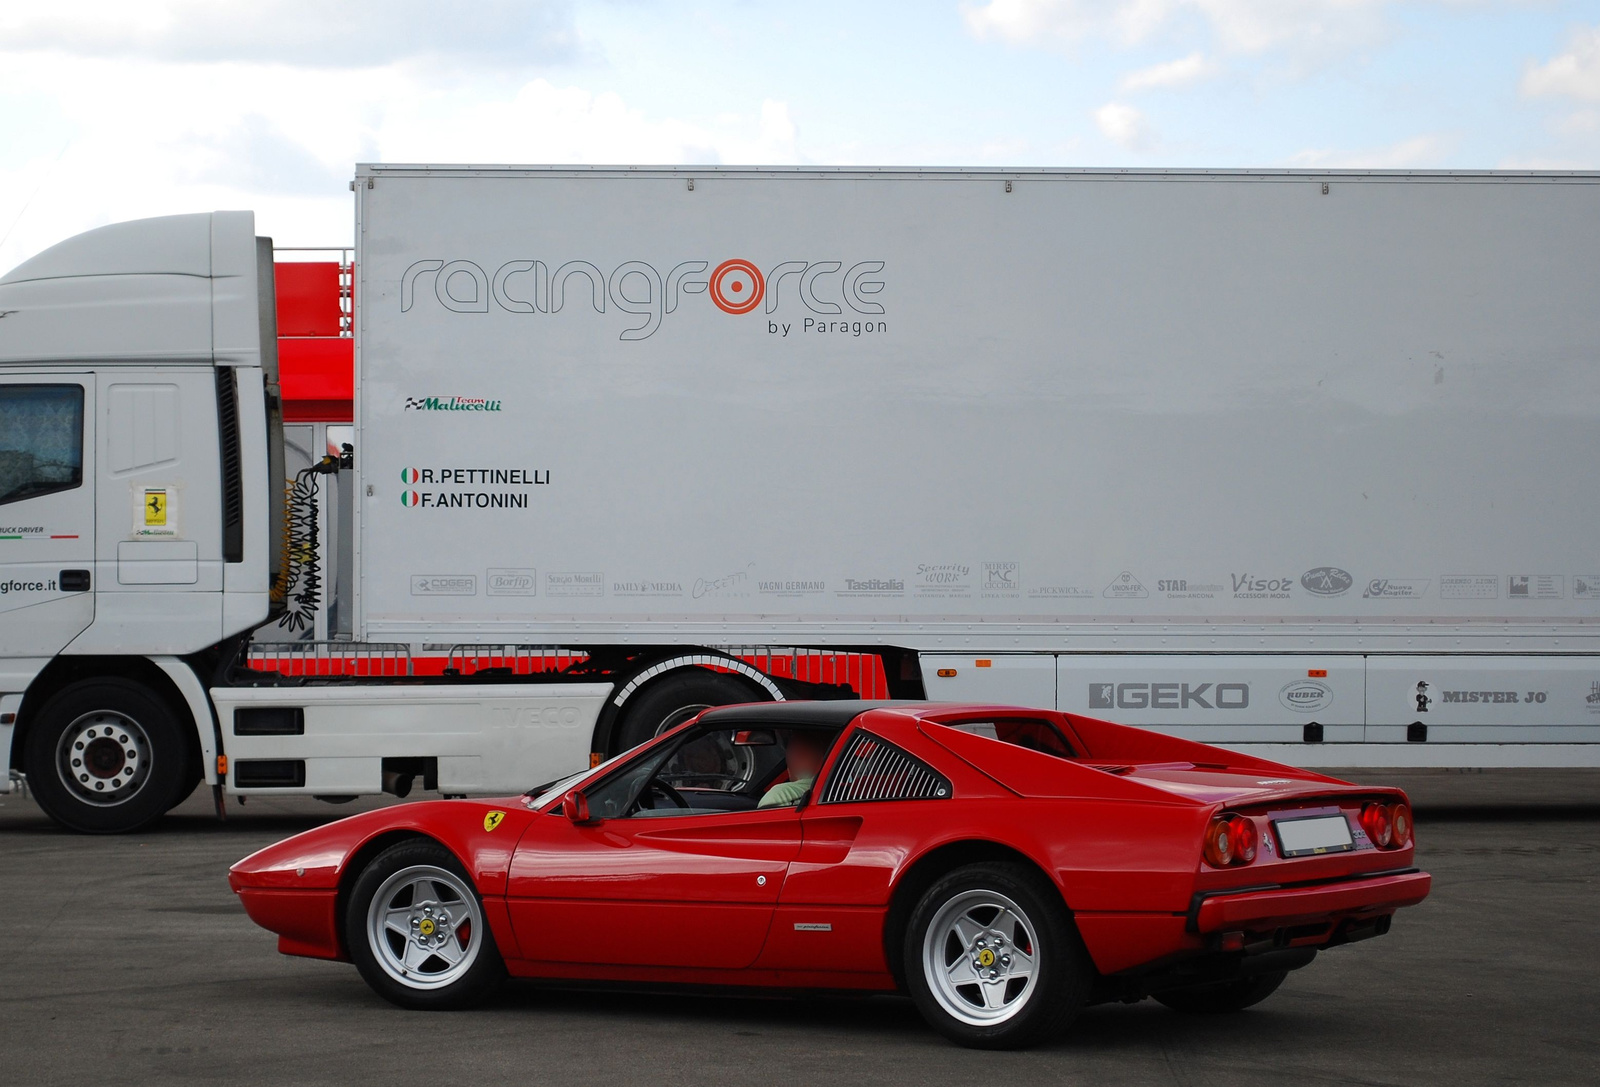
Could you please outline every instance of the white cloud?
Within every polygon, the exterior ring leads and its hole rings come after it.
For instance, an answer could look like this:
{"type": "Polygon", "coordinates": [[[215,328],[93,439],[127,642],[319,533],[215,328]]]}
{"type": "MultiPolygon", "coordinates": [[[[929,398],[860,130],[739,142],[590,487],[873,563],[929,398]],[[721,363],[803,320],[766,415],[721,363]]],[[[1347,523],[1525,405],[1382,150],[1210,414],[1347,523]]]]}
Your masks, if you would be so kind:
{"type": "Polygon", "coordinates": [[[511,98],[473,102],[430,101],[427,95],[389,110],[371,134],[374,147],[386,161],[554,163],[709,163],[768,164],[797,162],[796,127],[784,102],[768,99],[759,104],[759,116],[725,114],[712,128],[672,118],[655,119],[611,93],[594,94],[579,87],[560,87],[540,78],[524,85],[511,98]]]}
{"type": "MultiPolygon", "coordinates": [[[[1186,18],[1203,20],[1223,50],[1236,53],[1258,53],[1281,46],[1316,52],[1338,50],[1379,40],[1386,30],[1382,11],[1398,0],[988,0],[980,6],[970,5],[962,10],[968,29],[977,38],[994,38],[1018,45],[1072,46],[1087,38],[1101,38],[1134,45],[1180,25],[1186,18]]],[[[1461,4],[1472,0],[1420,0],[1437,4],[1461,4]]]]}
{"type": "Polygon", "coordinates": [[[1096,123],[1104,135],[1126,150],[1139,151],[1148,148],[1153,140],[1153,133],[1143,112],[1135,107],[1125,104],[1113,102],[1104,105],[1094,112],[1096,123]]]}
{"type": "Polygon", "coordinates": [[[1205,14],[1224,49],[1253,54],[1286,44],[1318,51],[1340,49],[1377,40],[1383,34],[1382,10],[1391,0],[1183,0],[1205,14]]]}
{"type": "Polygon", "coordinates": [[[434,0],[234,0],[59,0],[31,5],[9,0],[0,7],[0,40],[7,51],[48,51],[87,57],[114,57],[196,62],[265,61],[304,67],[366,67],[410,59],[466,57],[489,63],[514,65],[565,59],[578,50],[569,0],[475,0],[471,3],[445,3],[434,0]]]}
{"type": "Polygon", "coordinates": [[[1087,37],[1107,37],[1133,43],[1143,40],[1167,19],[1175,5],[1174,0],[988,0],[980,6],[964,5],[962,14],[970,32],[980,38],[994,37],[1015,44],[1073,44],[1087,37]]]}
{"type": "Polygon", "coordinates": [[[1584,101],[1600,101],[1600,26],[1575,30],[1569,40],[1567,51],[1552,58],[1543,65],[1529,67],[1524,74],[1520,88],[1523,95],[1531,97],[1550,96],[1569,97],[1584,101]]]}
{"type": "Polygon", "coordinates": [[[1552,121],[1551,126],[1554,131],[1565,136],[1582,136],[1600,132],[1600,110],[1592,109],[1583,109],[1552,121]]]}
{"type": "Polygon", "coordinates": [[[1424,134],[1381,147],[1350,151],[1338,151],[1327,149],[1308,149],[1291,156],[1288,165],[1301,168],[1354,169],[1411,169],[1434,168],[1442,166],[1454,143],[1452,139],[1439,134],[1424,134]]]}
{"type": "Polygon", "coordinates": [[[341,245],[350,241],[352,209],[346,184],[356,161],[577,163],[706,163],[779,164],[800,162],[798,127],[785,100],[731,96],[728,114],[703,122],[656,114],[620,97],[547,80],[456,82],[444,87],[407,64],[355,70],[297,69],[254,63],[175,64],[146,60],[0,51],[0,100],[25,101],[41,87],[52,87],[51,117],[32,128],[15,127],[8,155],[0,156],[0,237],[0,272],[64,237],[107,222],[160,214],[239,207],[257,210],[259,228],[282,244],[341,245]]]}
{"type": "Polygon", "coordinates": [[[1185,57],[1132,72],[1124,76],[1120,83],[1122,91],[1129,92],[1161,88],[1176,88],[1186,86],[1210,77],[1220,71],[1220,67],[1200,52],[1195,52],[1185,57]]]}

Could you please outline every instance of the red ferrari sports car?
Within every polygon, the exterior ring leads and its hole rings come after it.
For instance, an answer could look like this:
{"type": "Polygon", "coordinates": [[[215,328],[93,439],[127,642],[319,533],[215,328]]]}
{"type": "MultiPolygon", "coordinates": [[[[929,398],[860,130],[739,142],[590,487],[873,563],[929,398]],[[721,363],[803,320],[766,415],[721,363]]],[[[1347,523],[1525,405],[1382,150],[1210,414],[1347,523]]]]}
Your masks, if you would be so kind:
{"type": "Polygon", "coordinates": [[[1400,790],[1364,787],[1210,746],[1070,714],[991,706],[836,701],[719,707],[594,769],[512,799],[413,803],[362,814],[286,839],[235,864],[229,878],[247,911],[289,954],[352,961],[375,991],[406,1008],[453,1008],[481,998],[505,977],[908,993],[931,1024],[958,1043],[987,1047],[1022,1046],[1061,1031],[1085,1003],[1151,997],[1181,1012],[1233,1011],[1259,1002],[1322,950],[1387,933],[1394,912],[1427,896],[1431,877],[1415,869],[1408,799],[1400,790]]]}

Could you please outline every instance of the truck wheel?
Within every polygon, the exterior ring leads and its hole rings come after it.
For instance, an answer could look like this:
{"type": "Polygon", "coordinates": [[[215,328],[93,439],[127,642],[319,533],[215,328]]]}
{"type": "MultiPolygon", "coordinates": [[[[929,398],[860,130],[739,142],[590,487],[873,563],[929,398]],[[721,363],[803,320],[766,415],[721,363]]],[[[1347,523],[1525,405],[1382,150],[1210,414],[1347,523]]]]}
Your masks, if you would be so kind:
{"type": "Polygon", "coordinates": [[[618,726],[616,751],[621,752],[640,745],[688,720],[704,710],[712,707],[767,699],[750,685],[734,677],[698,668],[691,668],[663,678],[646,687],[626,703],[618,726]]]}
{"type": "Polygon", "coordinates": [[[144,686],[124,679],[98,679],[73,683],[49,699],[31,723],[23,754],[30,786],[41,808],[57,823],[69,829],[89,833],[117,833],[137,830],[149,824],[182,800],[186,785],[191,787],[192,761],[182,724],[166,702],[144,686]]]}
{"type": "Polygon", "coordinates": [[[1187,1013],[1223,1013],[1236,1012],[1260,1003],[1278,989],[1287,977],[1287,971],[1275,971],[1223,982],[1208,983],[1154,993],[1154,1000],[1172,1009],[1187,1013]]]}
{"type": "Polygon", "coordinates": [[[1086,1001],[1094,972],[1077,930],[1054,888],[1035,872],[1018,864],[982,863],[959,868],[939,880],[921,897],[908,922],[903,948],[907,989],[925,1020],[952,1041],[972,1048],[1005,1049],[1024,1047],[1060,1035],[1086,1001]]]}
{"type": "Polygon", "coordinates": [[[204,774],[197,762],[192,761],[187,770],[184,779],[175,792],[174,797],[167,809],[169,812],[179,806],[190,797],[203,780],[204,774]]]}
{"type": "Polygon", "coordinates": [[[422,1010],[444,1010],[471,1006],[492,992],[507,974],[484,915],[482,904],[464,868],[449,850],[430,840],[408,840],[389,847],[362,870],[350,893],[345,920],[346,947],[363,978],[379,995],[401,1007],[422,1010]]]}

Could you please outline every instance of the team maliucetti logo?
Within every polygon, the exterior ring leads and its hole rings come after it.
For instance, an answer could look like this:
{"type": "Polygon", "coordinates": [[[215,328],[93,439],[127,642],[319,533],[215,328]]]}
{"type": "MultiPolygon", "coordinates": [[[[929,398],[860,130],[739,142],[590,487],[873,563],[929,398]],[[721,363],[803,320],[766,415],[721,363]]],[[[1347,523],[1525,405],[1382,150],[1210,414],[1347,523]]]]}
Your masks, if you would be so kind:
{"type": "Polygon", "coordinates": [[[449,412],[502,412],[502,401],[479,397],[439,396],[408,397],[404,401],[404,411],[449,412]]]}
{"type": "Polygon", "coordinates": [[[401,503],[408,508],[441,509],[527,509],[532,488],[551,484],[550,469],[506,468],[462,468],[454,467],[424,468],[406,467],[399,473],[402,482],[401,503]]]}
{"type": "MultiPolygon", "coordinates": [[[[430,293],[446,311],[467,314],[498,312],[527,315],[553,315],[568,311],[617,312],[630,322],[618,335],[625,342],[653,337],[668,316],[677,313],[692,299],[704,294],[721,313],[740,317],[761,309],[767,317],[767,335],[784,340],[792,334],[858,337],[888,332],[886,321],[873,319],[886,311],[877,297],[885,288],[883,261],[789,260],[772,265],[765,272],[753,261],[731,257],[712,268],[707,260],[677,262],[664,273],[652,263],[626,260],[608,273],[589,261],[569,260],[551,270],[545,262],[533,259],[512,259],[492,268],[467,259],[413,261],[401,275],[401,313],[409,312],[430,293]]],[[[440,407],[426,410],[493,410],[440,407]]]]}

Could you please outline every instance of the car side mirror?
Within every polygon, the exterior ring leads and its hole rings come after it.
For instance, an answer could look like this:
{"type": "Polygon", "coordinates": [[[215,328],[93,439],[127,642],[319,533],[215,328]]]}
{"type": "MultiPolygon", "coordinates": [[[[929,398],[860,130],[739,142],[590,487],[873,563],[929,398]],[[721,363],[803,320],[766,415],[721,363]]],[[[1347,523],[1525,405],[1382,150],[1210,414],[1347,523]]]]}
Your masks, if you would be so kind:
{"type": "Polygon", "coordinates": [[[565,794],[562,802],[563,810],[570,822],[576,825],[591,825],[600,821],[591,816],[587,799],[581,790],[574,789],[565,794]]]}

